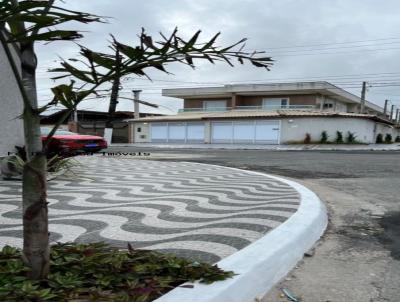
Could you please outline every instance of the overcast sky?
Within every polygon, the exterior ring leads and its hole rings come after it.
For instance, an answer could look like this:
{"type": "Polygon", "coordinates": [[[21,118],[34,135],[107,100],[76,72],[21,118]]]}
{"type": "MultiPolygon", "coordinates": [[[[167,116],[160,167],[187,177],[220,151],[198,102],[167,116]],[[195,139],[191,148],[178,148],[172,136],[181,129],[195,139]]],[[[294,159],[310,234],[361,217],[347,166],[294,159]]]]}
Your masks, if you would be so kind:
{"type": "MultiPolygon", "coordinates": [[[[238,0],[149,0],[145,1],[127,0],[65,0],[65,7],[111,17],[108,24],[79,25],[79,29],[87,31],[81,43],[94,50],[105,51],[110,32],[122,42],[133,45],[138,42],[137,35],[143,27],[156,37],[158,32],[169,33],[177,26],[184,37],[188,37],[200,28],[205,40],[221,30],[220,46],[232,43],[244,37],[248,38],[247,50],[264,50],[276,61],[270,72],[248,65],[232,68],[223,64],[214,65],[202,63],[194,71],[185,66],[171,65],[170,69],[175,75],[165,75],[159,72],[151,72],[154,82],[142,80],[130,81],[124,84],[123,96],[131,96],[130,90],[134,88],[143,89],[142,99],[165,106],[162,113],[172,113],[182,106],[182,100],[161,97],[161,88],[186,87],[201,86],[197,83],[227,84],[232,83],[291,82],[296,81],[328,80],[359,96],[363,79],[369,82],[367,99],[380,105],[387,99],[400,106],[400,1],[396,0],[379,1],[375,0],[238,0]]],[[[45,70],[50,67],[58,56],[65,58],[75,57],[78,50],[72,43],[63,42],[37,46],[39,59],[39,77],[38,84],[40,99],[47,100],[50,96],[48,88],[53,84],[45,70]]],[[[105,110],[109,107],[105,101],[88,101],[81,106],[82,109],[105,110]]],[[[133,110],[133,104],[129,101],[121,101],[116,110],[133,110]]],[[[142,105],[141,110],[151,111],[142,105]]]]}

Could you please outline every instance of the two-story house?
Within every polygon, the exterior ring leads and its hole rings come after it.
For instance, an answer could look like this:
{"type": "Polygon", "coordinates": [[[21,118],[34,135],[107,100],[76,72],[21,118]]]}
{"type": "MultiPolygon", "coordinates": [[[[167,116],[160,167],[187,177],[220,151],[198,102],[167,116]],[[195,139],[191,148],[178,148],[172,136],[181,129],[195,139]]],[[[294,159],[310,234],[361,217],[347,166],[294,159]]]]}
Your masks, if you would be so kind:
{"type": "Polygon", "coordinates": [[[396,123],[389,118],[389,113],[383,108],[360,98],[327,82],[304,82],[296,83],[259,84],[249,85],[227,85],[220,87],[164,89],[161,93],[165,96],[183,99],[183,107],[178,114],[160,117],[147,117],[134,120],[130,120],[133,134],[131,142],[174,143],[228,143],[251,144],[274,144],[303,142],[308,133],[312,141],[319,141],[322,131],[326,131],[331,139],[335,139],[336,131],[342,132],[344,136],[350,131],[357,136],[357,140],[366,143],[374,143],[377,133],[397,135],[397,130],[392,126],[396,123]]]}

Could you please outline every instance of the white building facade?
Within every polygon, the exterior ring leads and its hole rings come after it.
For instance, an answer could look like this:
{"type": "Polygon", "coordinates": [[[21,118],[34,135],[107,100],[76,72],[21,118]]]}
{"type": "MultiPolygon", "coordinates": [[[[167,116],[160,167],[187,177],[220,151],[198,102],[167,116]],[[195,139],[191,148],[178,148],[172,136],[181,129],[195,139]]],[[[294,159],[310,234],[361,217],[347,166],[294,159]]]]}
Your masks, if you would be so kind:
{"type": "Polygon", "coordinates": [[[395,126],[398,121],[392,121],[385,109],[366,101],[361,105],[363,101],[359,98],[337,87],[326,82],[314,82],[312,83],[299,83],[256,85],[228,85],[223,87],[171,89],[164,90],[163,94],[167,96],[182,98],[184,102],[184,108],[176,115],[136,119],[130,121],[133,135],[131,141],[137,143],[207,143],[216,144],[220,143],[241,144],[278,144],[303,143],[308,135],[312,142],[319,142],[323,130],[328,136],[328,140],[334,141],[339,131],[345,139],[351,132],[359,143],[374,143],[378,134],[390,134],[394,138],[399,134],[395,126]]]}
{"type": "MultiPolygon", "coordinates": [[[[19,88],[18,88],[16,80],[8,60],[4,48],[0,45],[0,102],[1,106],[0,115],[0,157],[7,156],[9,152],[16,152],[15,146],[23,147],[24,143],[23,121],[20,117],[23,112],[23,103],[19,88]]],[[[8,46],[12,54],[17,61],[19,61],[18,50],[13,44],[9,44],[8,46]]]]}

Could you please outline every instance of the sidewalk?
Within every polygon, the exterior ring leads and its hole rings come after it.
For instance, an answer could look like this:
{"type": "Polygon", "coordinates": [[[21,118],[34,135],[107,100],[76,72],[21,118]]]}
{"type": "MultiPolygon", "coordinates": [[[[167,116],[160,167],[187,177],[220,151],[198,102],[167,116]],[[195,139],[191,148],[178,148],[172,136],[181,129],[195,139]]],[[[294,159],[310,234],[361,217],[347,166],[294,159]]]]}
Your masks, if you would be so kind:
{"type": "MultiPolygon", "coordinates": [[[[76,178],[60,177],[49,182],[49,214],[51,241],[69,242],[67,241],[90,242],[104,241],[124,249],[129,241],[137,248],[151,249],[174,253],[180,256],[213,263],[237,252],[279,226],[296,213],[301,201],[297,190],[292,186],[274,178],[243,170],[234,170],[230,168],[196,163],[176,162],[165,162],[101,156],[76,157],[82,165],[75,168],[76,178]]],[[[13,181],[0,181],[0,250],[4,244],[22,245],[22,227],[20,198],[21,182],[13,181]]]]}
{"type": "Polygon", "coordinates": [[[267,145],[233,144],[169,144],[167,143],[163,144],[141,143],[133,144],[111,144],[111,147],[130,147],[149,148],[172,149],[220,149],[243,150],[261,150],[284,151],[298,151],[311,150],[334,151],[400,151],[400,143],[388,144],[351,145],[341,144],[307,144],[285,145],[267,145]]]}

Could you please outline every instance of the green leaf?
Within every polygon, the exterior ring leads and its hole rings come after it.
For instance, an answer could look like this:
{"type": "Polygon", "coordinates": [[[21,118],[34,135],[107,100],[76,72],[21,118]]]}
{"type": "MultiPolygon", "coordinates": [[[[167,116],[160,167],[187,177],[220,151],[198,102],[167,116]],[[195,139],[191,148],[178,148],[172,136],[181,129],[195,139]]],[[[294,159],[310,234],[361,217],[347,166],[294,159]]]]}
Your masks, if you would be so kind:
{"type": "Polygon", "coordinates": [[[189,55],[185,55],[185,59],[189,65],[193,66],[193,60],[191,56],[189,55]]]}
{"type": "Polygon", "coordinates": [[[144,52],[140,47],[133,47],[123,44],[119,42],[115,41],[115,46],[119,49],[121,53],[125,55],[131,59],[135,61],[139,61],[143,58],[144,52]]]}
{"type": "MultiPolygon", "coordinates": [[[[65,61],[60,64],[64,67],[64,72],[68,72],[69,73],[73,76],[85,82],[91,83],[95,84],[95,80],[94,80],[87,75],[91,75],[91,73],[87,71],[84,71],[74,67],[74,66],[65,61]]],[[[59,72],[62,70],[60,69],[53,69],[59,72]]]]}
{"type": "Polygon", "coordinates": [[[22,35],[8,38],[8,42],[19,42],[24,43],[36,41],[44,41],[48,42],[62,40],[72,40],[79,39],[83,37],[78,31],[70,30],[52,30],[45,33],[41,33],[28,36],[22,35]]]}
{"type": "Polygon", "coordinates": [[[185,53],[187,51],[193,47],[197,41],[198,38],[201,32],[199,29],[186,44],[181,51],[185,53]]]}
{"type": "Polygon", "coordinates": [[[219,32],[213,37],[212,38],[212,39],[203,46],[202,50],[206,50],[213,46],[214,43],[221,33],[219,32]]]}

